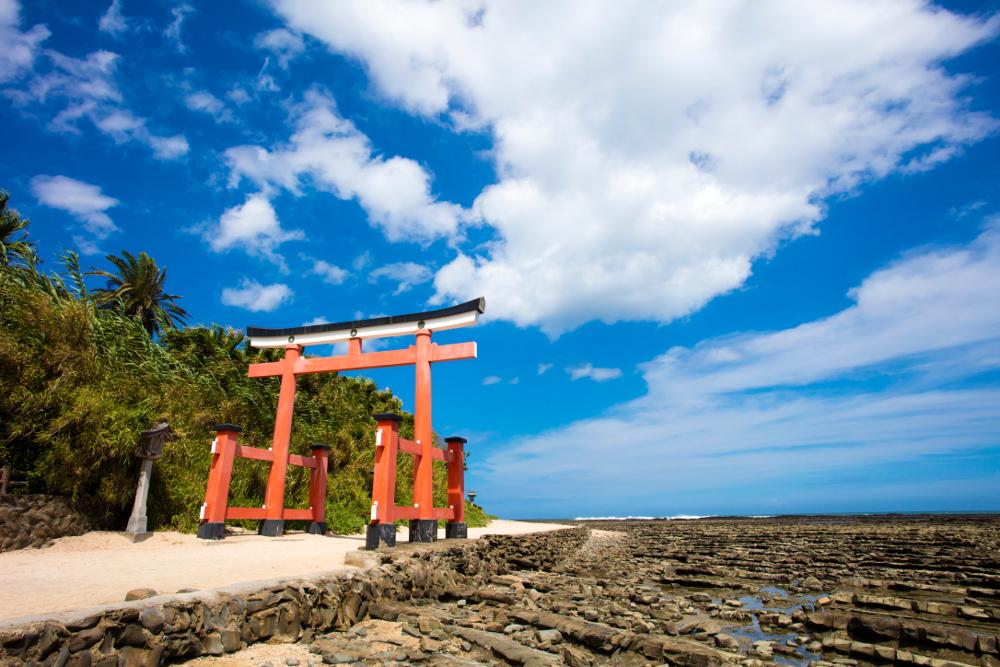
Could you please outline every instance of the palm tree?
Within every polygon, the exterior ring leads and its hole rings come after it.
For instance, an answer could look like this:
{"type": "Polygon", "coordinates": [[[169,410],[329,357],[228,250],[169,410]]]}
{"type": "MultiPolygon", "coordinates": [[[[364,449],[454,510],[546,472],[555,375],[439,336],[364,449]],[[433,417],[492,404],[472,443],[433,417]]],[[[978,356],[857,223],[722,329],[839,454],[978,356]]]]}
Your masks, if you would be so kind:
{"type": "Polygon", "coordinates": [[[6,208],[10,195],[5,191],[0,190],[0,266],[7,266],[20,260],[30,265],[35,264],[35,253],[33,244],[27,240],[27,235],[25,231],[29,223],[27,219],[22,218],[15,210],[6,208]],[[20,236],[15,239],[15,235],[20,232],[20,236]]]}
{"type": "Polygon", "coordinates": [[[93,297],[102,308],[119,309],[125,314],[139,319],[151,336],[163,329],[173,328],[184,322],[189,315],[175,303],[179,296],[165,293],[164,288],[166,269],[160,270],[153,259],[143,252],[137,258],[127,251],[122,251],[121,256],[107,255],[106,259],[114,265],[116,272],[92,271],[87,274],[101,276],[108,279],[106,287],[92,291],[93,297]]]}

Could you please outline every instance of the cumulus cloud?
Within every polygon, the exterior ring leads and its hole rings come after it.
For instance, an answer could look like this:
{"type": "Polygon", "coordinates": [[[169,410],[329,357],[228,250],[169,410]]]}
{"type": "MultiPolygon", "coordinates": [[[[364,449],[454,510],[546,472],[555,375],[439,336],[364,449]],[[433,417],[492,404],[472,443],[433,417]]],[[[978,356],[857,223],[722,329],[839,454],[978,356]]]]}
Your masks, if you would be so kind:
{"type": "Polygon", "coordinates": [[[275,211],[267,197],[261,194],[255,194],[248,197],[244,203],[227,209],[221,216],[217,225],[212,225],[202,230],[202,235],[214,252],[222,252],[237,248],[250,255],[265,259],[279,266],[282,270],[287,272],[287,266],[284,258],[277,253],[278,246],[287,241],[304,239],[304,233],[300,230],[287,230],[282,228],[275,211]]]}
{"type": "Polygon", "coordinates": [[[537,373],[539,376],[544,374],[554,366],[550,363],[539,363],[537,367],[537,373]]]}
{"type": "Polygon", "coordinates": [[[286,69],[289,62],[303,52],[305,47],[301,35],[279,28],[257,35],[253,44],[259,49],[266,49],[275,55],[281,68],[286,69]]]}
{"type": "Polygon", "coordinates": [[[315,90],[306,93],[304,102],[293,110],[293,119],[296,129],[288,144],[271,149],[247,145],[230,148],[225,154],[230,170],[230,185],[234,187],[244,178],[263,188],[281,187],[299,194],[301,182],[307,176],[313,186],[332,193],[340,199],[356,199],[367,213],[371,222],[382,230],[388,239],[426,241],[455,234],[462,211],[460,206],[436,200],[430,190],[430,176],[416,161],[396,156],[388,158],[376,155],[367,136],[338,114],[334,100],[315,90]]]}
{"type": "Polygon", "coordinates": [[[623,372],[618,368],[608,368],[594,367],[590,362],[568,367],[566,369],[572,381],[587,378],[598,382],[602,382],[621,377],[623,372]]]}
{"type": "Polygon", "coordinates": [[[15,0],[0,0],[0,42],[3,46],[0,50],[0,83],[11,81],[31,70],[40,49],[40,44],[50,36],[50,32],[44,24],[38,24],[23,32],[19,29],[20,19],[20,4],[15,0]]]}
{"type": "MultiPolygon", "coordinates": [[[[516,441],[486,459],[483,473],[490,497],[516,500],[525,485],[542,489],[541,478],[563,480],[527,511],[541,512],[565,498],[592,499],[595,508],[619,503],[636,511],[665,512],[683,502],[712,502],[727,491],[761,487],[779,470],[782,479],[821,479],[883,465],[910,465],[933,456],[994,446],[1000,426],[1000,387],[973,381],[1000,369],[1000,220],[995,221],[974,241],[964,246],[922,250],[870,275],[850,293],[852,305],[828,317],[774,332],[748,333],[707,340],[695,346],[672,348],[643,367],[647,390],[643,397],[617,406],[601,417],[583,420],[539,436],[516,441]],[[607,495],[593,496],[596,487],[610,490],[607,495]]],[[[905,491],[918,501],[922,489],[905,491]]],[[[951,497],[964,497],[956,486],[951,497]]]]}
{"type": "Polygon", "coordinates": [[[99,20],[98,26],[100,31],[117,37],[128,31],[128,23],[121,11],[121,0],[112,0],[111,4],[99,20]]]}
{"type": "Polygon", "coordinates": [[[271,312],[292,298],[292,291],[287,285],[279,283],[267,285],[263,285],[255,280],[243,278],[238,287],[223,288],[221,299],[223,304],[241,308],[254,312],[271,312]]]}
{"type": "Polygon", "coordinates": [[[553,337],[586,321],[650,320],[664,322],[697,310],[709,300],[744,284],[754,261],[774,250],[780,241],[814,231],[827,197],[889,174],[931,168],[997,128],[993,117],[969,110],[965,77],[945,71],[941,63],[996,35],[999,17],[963,16],[923,3],[854,1],[721,3],[577,2],[512,2],[420,3],[407,1],[316,3],[305,0],[274,0],[272,4],[292,29],[317,37],[332,50],[361,60],[379,91],[413,113],[492,133],[498,182],[484,189],[473,204],[473,220],[493,227],[497,240],[482,248],[463,249],[435,278],[438,301],[494,294],[492,316],[541,327],[553,337]]]}
{"type": "Polygon", "coordinates": [[[484,386],[488,386],[498,384],[502,382],[502,378],[494,375],[490,375],[483,378],[482,383],[484,386]]]}
{"type": "MultiPolygon", "coordinates": [[[[117,199],[103,194],[99,186],[83,182],[61,175],[52,176],[46,175],[38,175],[31,179],[30,188],[39,202],[47,206],[68,212],[83,224],[84,228],[98,239],[104,239],[118,229],[106,211],[120,203],[117,199]]],[[[92,242],[88,248],[96,249],[92,242]]]]}
{"type": "Polygon", "coordinates": [[[428,267],[411,262],[400,262],[385,265],[374,270],[369,275],[370,282],[376,282],[384,278],[397,282],[397,287],[394,294],[398,295],[409,290],[414,286],[431,280],[433,273],[428,267]]]}

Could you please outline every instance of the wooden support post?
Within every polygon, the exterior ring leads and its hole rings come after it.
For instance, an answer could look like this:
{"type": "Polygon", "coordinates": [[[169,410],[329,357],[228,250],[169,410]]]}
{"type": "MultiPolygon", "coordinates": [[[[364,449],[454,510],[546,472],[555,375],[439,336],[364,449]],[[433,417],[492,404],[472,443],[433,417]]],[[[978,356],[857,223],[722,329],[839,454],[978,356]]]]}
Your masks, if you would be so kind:
{"type": "Polygon", "coordinates": [[[446,523],[446,538],[467,538],[467,525],[465,521],[464,510],[464,446],[467,440],[461,437],[453,436],[445,439],[449,454],[447,461],[448,477],[448,503],[452,513],[451,519],[446,523]]]}
{"type": "Polygon", "coordinates": [[[265,495],[265,518],[259,526],[259,534],[275,537],[283,534],[284,522],[285,483],[286,479],[293,410],[296,388],[295,364],[301,355],[302,345],[286,345],[282,367],[281,382],[272,443],[273,459],[265,495]]]}
{"type": "Polygon", "coordinates": [[[398,430],[401,417],[394,414],[377,414],[373,416],[377,422],[376,433],[374,475],[372,498],[371,515],[366,537],[366,549],[377,549],[380,543],[395,547],[395,524],[394,526],[396,467],[399,441],[398,430]]]}
{"type": "Polygon", "coordinates": [[[415,441],[419,445],[421,453],[414,460],[414,504],[418,510],[417,518],[410,521],[410,542],[431,542],[437,539],[437,523],[434,517],[433,496],[433,446],[431,380],[431,332],[423,328],[416,333],[415,358],[415,384],[414,429],[415,441]]]}
{"type": "Polygon", "coordinates": [[[310,506],[312,519],[308,529],[309,533],[322,535],[326,534],[325,508],[327,491],[327,485],[329,454],[331,450],[330,445],[320,444],[315,444],[310,447],[316,466],[310,470],[310,506]]]}
{"type": "Polygon", "coordinates": [[[233,424],[224,423],[214,426],[217,435],[212,445],[212,458],[205,498],[201,514],[201,520],[196,537],[204,539],[224,539],[224,522],[227,514],[229,488],[235,455],[238,445],[237,441],[241,428],[233,424]]]}

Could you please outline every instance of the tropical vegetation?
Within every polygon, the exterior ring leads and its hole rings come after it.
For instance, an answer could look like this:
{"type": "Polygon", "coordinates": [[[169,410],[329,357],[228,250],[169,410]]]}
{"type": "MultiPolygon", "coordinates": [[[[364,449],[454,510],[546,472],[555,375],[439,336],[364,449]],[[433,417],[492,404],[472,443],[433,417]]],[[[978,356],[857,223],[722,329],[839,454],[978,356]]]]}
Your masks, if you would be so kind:
{"type": "MultiPolygon", "coordinates": [[[[249,349],[242,331],[220,326],[183,326],[188,314],[178,305],[179,296],[166,292],[166,271],[145,253],[107,256],[110,270],[81,271],[79,256],[66,251],[59,271],[43,272],[28,233],[29,222],[7,206],[8,194],[0,193],[0,462],[27,473],[30,492],[67,495],[111,526],[123,526],[130,509],[137,475],[136,446],[139,432],[160,421],[169,422],[175,435],[156,464],[149,503],[151,527],[194,531],[207,480],[213,424],[226,421],[242,425],[241,442],[267,448],[272,433],[279,380],[247,378],[247,364],[277,359],[282,351],[249,349]],[[88,288],[87,276],[105,278],[106,284],[95,289],[88,288]]],[[[294,453],[307,453],[312,442],[332,445],[326,522],[336,533],[356,532],[363,527],[369,514],[374,433],[373,412],[403,413],[402,435],[412,437],[412,416],[402,412],[400,399],[368,380],[331,373],[305,376],[299,379],[291,448],[294,453]]],[[[262,499],[267,473],[266,463],[238,460],[229,497],[234,506],[258,506],[262,499]]],[[[309,481],[304,471],[293,467],[288,478],[288,506],[307,506],[309,481]]],[[[401,459],[396,497],[401,505],[411,500],[412,469],[408,456],[401,459]]],[[[444,470],[435,470],[436,503],[445,504],[446,482],[444,470]]],[[[466,504],[469,525],[483,525],[488,518],[478,506],[466,504]]]]}

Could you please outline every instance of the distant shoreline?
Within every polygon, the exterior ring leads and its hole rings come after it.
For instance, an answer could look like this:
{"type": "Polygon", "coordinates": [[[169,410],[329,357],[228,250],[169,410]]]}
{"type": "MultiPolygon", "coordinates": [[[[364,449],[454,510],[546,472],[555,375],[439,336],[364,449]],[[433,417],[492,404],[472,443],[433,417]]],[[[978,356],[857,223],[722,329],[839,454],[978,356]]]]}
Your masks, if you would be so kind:
{"type": "Polygon", "coordinates": [[[685,514],[654,516],[595,516],[531,518],[509,519],[515,521],[550,523],[603,522],[616,521],[675,521],[724,520],[782,519],[791,518],[854,517],[884,517],[889,518],[897,516],[913,517],[956,516],[990,516],[1000,514],[1000,510],[959,510],[939,511],[931,510],[929,511],[896,511],[850,512],[794,513],[694,515],[685,514]]]}

